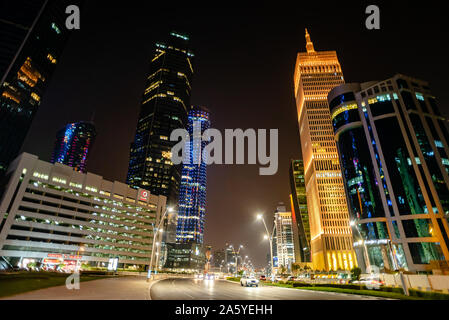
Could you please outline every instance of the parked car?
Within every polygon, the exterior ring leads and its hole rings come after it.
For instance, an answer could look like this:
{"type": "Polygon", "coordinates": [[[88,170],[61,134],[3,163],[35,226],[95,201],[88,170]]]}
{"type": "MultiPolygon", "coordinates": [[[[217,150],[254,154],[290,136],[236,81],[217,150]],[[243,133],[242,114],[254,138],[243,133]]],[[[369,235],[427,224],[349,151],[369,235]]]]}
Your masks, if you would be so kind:
{"type": "Polygon", "coordinates": [[[260,281],[266,281],[267,279],[265,275],[261,275],[259,278],[260,281]]]}
{"type": "Polygon", "coordinates": [[[295,281],[298,279],[294,276],[289,276],[287,279],[287,281],[295,281]]]}
{"type": "Polygon", "coordinates": [[[258,287],[259,285],[259,280],[257,279],[253,276],[245,276],[241,278],[240,281],[241,286],[246,286],[244,287],[253,286],[258,287]]]}

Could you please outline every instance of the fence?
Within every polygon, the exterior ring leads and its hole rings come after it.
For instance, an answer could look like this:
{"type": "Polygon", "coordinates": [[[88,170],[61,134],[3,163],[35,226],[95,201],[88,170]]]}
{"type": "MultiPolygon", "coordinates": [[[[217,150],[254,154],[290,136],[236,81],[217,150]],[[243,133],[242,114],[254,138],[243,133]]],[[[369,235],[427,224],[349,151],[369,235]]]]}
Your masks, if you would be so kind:
{"type": "MultiPolygon", "coordinates": [[[[445,293],[449,293],[449,275],[406,275],[405,273],[404,277],[406,286],[410,289],[414,289],[422,291],[433,291],[445,293]]],[[[381,274],[380,279],[385,282],[386,286],[398,287],[402,287],[401,282],[400,275],[386,274],[381,274]]],[[[368,275],[362,275],[363,277],[368,275]]]]}

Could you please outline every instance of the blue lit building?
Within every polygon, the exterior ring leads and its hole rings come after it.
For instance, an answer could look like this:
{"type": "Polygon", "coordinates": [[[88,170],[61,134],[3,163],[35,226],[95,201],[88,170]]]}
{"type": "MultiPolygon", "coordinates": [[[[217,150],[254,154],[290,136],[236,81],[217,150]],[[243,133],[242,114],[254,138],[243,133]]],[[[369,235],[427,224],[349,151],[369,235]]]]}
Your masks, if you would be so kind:
{"type": "Polygon", "coordinates": [[[449,228],[448,224],[449,212],[449,136],[445,125],[447,121],[441,113],[427,83],[420,80],[402,75],[396,75],[388,80],[363,83],[343,84],[333,89],[328,96],[331,117],[337,143],[349,207],[354,223],[353,234],[355,238],[354,246],[360,266],[376,265],[378,267],[392,270],[403,269],[414,271],[430,271],[435,266],[449,260],[449,228]]]}
{"type": "Polygon", "coordinates": [[[209,129],[210,125],[209,112],[204,108],[192,108],[189,112],[187,129],[190,136],[190,141],[186,143],[186,154],[183,162],[178,207],[178,217],[177,224],[176,241],[180,243],[194,243],[203,244],[204,228],[206,204],[206,168],[207,164],[202,161],[202,153],[208,141],[202,141],[201,137],[205,130],[209,129]],[[190,161],[185,161],[187,157],[190,161]]]}
{"type": "Polygon", "coordinates": [[[54,150],[52,155],[51,164],[60,163],[72,167],[76,171],[84,173],[86,172],[86,168],[89,151],[90,151],[94,142],[96,135],[96,131],[92,122],[78,122],[68,124],[57,132],[54,150]]]}

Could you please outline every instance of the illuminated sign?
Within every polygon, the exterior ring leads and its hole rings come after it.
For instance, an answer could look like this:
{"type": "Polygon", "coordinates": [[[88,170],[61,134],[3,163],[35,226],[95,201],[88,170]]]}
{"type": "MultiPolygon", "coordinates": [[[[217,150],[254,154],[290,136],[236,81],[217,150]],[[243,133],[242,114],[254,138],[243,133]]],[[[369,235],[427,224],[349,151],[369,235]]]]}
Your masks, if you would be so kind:
{"type": "Polygon", "coordinates": [[[149,191],[141,189],[140,191],[139,189],[139,195],[138,199],[141,201],[146,201],[144,202],[148,201],[150,193],[149,191]]]}

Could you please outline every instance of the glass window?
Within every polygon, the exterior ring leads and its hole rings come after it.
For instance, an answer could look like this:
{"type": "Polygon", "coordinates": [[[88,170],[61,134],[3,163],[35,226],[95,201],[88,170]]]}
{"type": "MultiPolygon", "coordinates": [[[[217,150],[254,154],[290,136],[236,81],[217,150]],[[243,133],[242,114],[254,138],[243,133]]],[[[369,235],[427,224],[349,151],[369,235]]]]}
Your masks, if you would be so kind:
{"type": "Polygon", "coordinates": [[[418,242],[420,243],[408,243],[412,258],[414,264],[430,264],[430,260],[431,261],[445,260],[444,256],[442,252],[440,244],[438,243],[418,242]]]}

